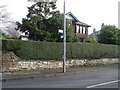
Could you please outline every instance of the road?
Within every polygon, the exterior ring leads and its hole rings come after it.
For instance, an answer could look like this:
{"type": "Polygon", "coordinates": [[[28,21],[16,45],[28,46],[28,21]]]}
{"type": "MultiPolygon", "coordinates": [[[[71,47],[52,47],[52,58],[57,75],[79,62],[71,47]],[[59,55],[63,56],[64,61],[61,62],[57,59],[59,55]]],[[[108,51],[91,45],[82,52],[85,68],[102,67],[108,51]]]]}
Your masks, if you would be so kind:
{"type": "Polygon", "coordinates": [[[2,78],[2,73],[0,73],[0,90],[2,89],[2,80],[1,82],[2,78]]]}
{"type": "Polygon", "coordinates": [[[87,73],[82,73],[82,74],[80,73],[68,75],[51,76],[51,77],[38,78],[30,80],[21,80],[11,81],[3,82],[3,88],[118,88],[118,81],[119,83],[118,74],[118,66],[116,65],[111,65],[107,67],[100,71],[89,72],[87,73]]]}

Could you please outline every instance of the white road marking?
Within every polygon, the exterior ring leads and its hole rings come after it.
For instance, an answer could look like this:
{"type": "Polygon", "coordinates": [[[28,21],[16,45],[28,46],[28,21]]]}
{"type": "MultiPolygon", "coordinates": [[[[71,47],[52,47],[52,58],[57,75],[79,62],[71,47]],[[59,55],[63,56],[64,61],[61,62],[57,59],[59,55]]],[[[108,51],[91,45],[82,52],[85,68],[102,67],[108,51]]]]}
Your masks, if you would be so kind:
{"type": "Polygon", "coordinates": [[[114,83],[119,82],[120,80],[114,80],[116,81],[112,81],[99,84],[89,86],[86,88],[92,88],[104,85],[114,83]]]}

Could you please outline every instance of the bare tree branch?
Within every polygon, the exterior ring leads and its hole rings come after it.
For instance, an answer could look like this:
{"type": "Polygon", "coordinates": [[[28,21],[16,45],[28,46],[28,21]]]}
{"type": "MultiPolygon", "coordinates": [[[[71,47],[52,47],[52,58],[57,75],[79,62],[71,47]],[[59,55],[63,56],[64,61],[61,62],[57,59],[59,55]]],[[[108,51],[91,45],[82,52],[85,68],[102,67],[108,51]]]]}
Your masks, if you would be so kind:
{"type": "MultiPolygon", "coordinates": [[[[12,20],[10,20],[9,14],[6,9],[6,5],[1,5],[0,8],[0,33],[2,33],[7,32],[8,34],[8,30],[11,30],[6,27],[12,27],[12,23],[13,25],[12,20]]],[[[13,28],[14,28],[14,27],[13,26],[13,28]]]]}
{"type": "Polygon", "coordinates": [[[6,10],[6,5],[1,5],[0,8],[0,22],[4,22],[7,21],[8,17],[8,14],[6,10]]]}

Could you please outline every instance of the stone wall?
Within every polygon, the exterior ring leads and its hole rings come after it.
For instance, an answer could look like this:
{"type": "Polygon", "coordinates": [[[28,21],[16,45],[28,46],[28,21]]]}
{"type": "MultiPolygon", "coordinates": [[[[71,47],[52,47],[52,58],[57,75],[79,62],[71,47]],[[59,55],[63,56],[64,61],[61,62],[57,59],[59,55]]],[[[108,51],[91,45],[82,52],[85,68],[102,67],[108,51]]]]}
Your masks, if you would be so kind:
{"type": "Polygon", "coordinates": [[[13,52],[8,52],[10,53],[3,53],[2,56],[2,71],[9,71],[11,67],[12,68],[13,68],[17,66],[18,62],[20,59],[20,58],[16,56],[13,52]]]}
{"type": "MultiPolygon", "coordinates": [[[[47,61],[33,61],[35,60],[27,61],[20,61],[18,57],[15,55],[13,54],[15,53],[8,53],[10,54],[3,55],[3,62],[4,60],[3,67],[3,72],[8,71],[13,71],[26,70],[30,70],[39,69],[52,68],[50,69],[55,68],[62,68],[62,60],[60,61],[51,60],[47,61]]],[[[107,64],[118,63],[118,59],[114,58],[110,59],[106,58],[102,59],[86,60],[88,59],[80,60],[75,59],[77,60],[68,60],[66,61],[66,65],[67,67],[80,66],[92,65],[107,64]]]]}

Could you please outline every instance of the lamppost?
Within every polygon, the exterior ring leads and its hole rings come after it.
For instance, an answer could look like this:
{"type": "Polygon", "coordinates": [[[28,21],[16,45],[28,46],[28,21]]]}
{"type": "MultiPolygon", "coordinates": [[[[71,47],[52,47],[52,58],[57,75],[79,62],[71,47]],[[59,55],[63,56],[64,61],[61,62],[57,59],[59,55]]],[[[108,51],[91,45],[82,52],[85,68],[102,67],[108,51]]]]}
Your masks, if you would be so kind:
{"type": "Polygon", "coordinates": [[[64,33],[63,46],[63,73],[67,72],[66,71],[66,23],[65,10],[65,0],[64,1],[64,28],[63,33],[64,33]]]}
{"type": "Polygon", "coordinates": [[[118,3],[118,28],[120,28],[120,0],[118,3]]]}

